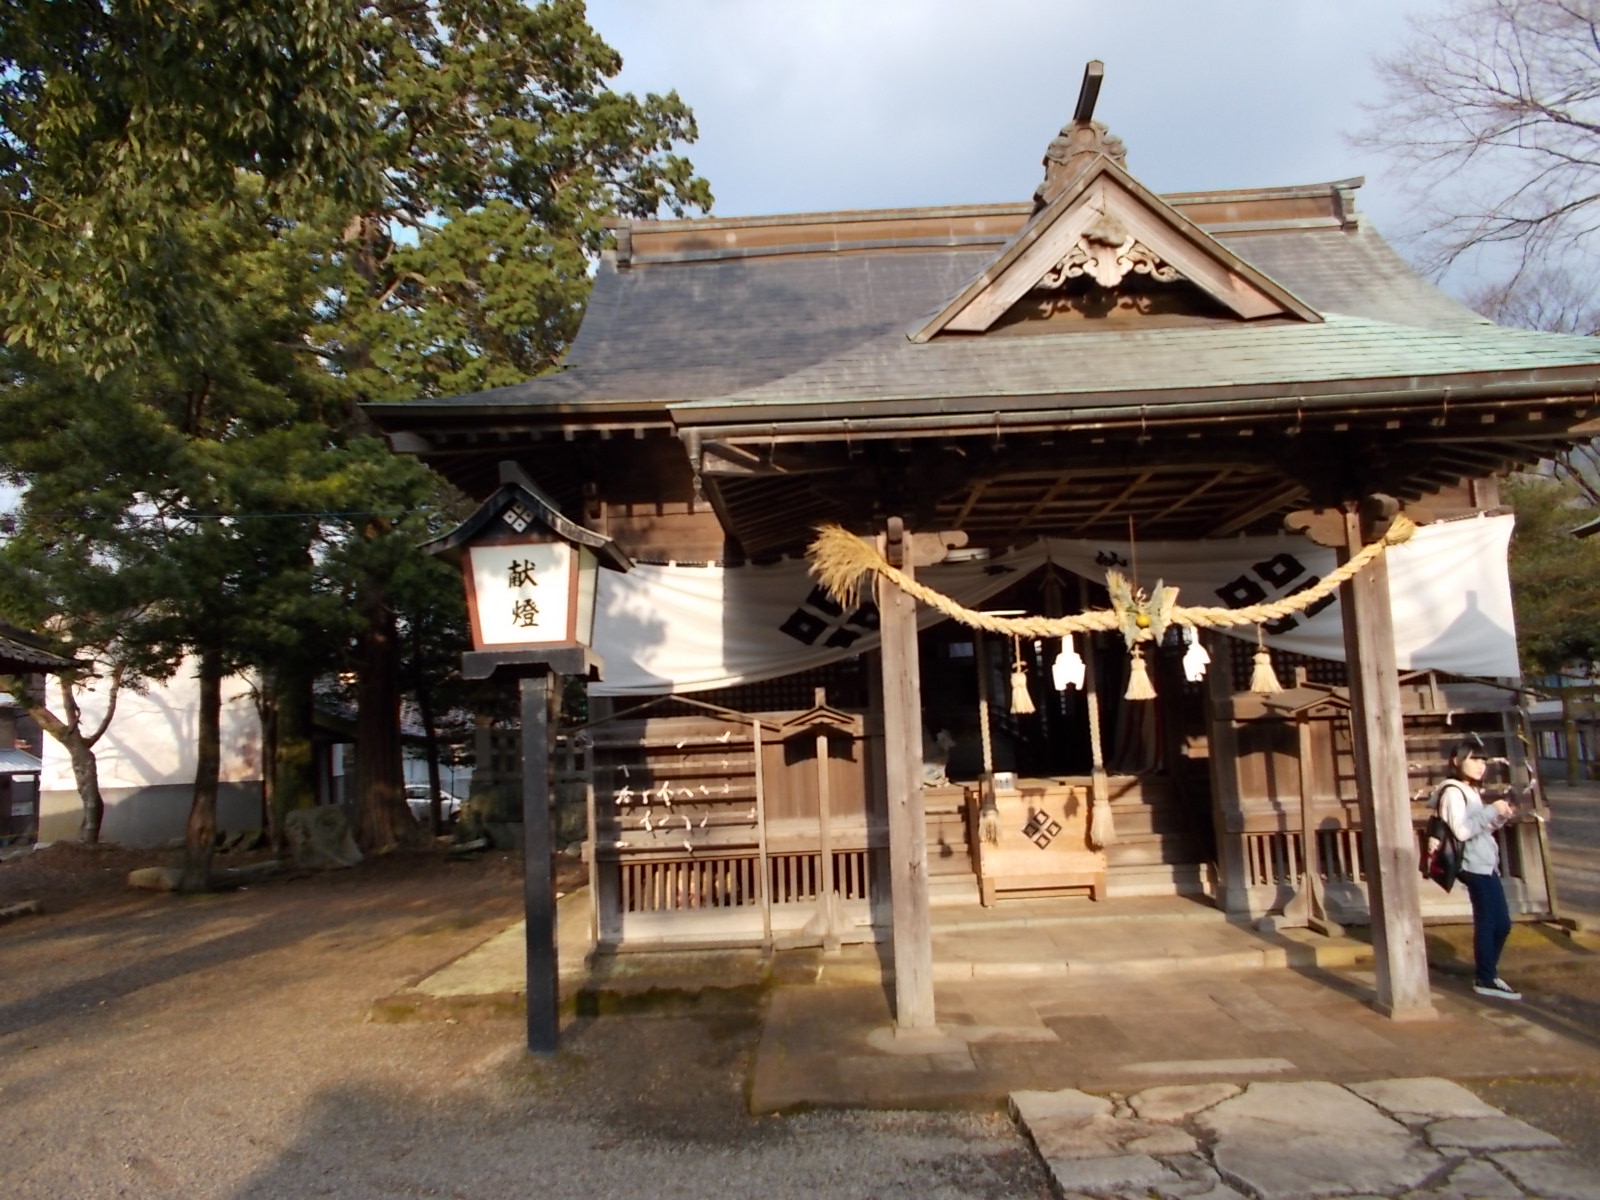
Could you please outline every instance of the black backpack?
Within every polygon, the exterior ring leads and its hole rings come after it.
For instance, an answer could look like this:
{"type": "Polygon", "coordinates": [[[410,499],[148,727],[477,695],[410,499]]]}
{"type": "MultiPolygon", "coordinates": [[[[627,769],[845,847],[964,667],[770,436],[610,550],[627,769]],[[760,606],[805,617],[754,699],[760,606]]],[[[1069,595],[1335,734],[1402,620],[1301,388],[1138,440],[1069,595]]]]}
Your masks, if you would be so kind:
{"type": "Polygon", "coordinates": [[[1452,780],[1436,788],[1433,798],[1433,813],[1426,826],[1424,848],[1421,861],[1422,872],[1447,892],[1451,890],[1461,869],[1463,850],[1462,844],[1442,815],[1442,801],[1445,788],[1452,780]]]}

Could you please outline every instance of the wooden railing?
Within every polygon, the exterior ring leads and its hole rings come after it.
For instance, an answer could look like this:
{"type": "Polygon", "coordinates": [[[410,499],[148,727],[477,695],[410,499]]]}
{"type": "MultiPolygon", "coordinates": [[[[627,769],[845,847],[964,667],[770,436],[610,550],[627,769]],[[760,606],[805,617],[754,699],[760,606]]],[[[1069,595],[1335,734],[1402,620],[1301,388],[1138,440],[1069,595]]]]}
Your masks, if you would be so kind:
{"type": "MultiPolygon", "coordinates": [[[[619,862],[621,906],[623,913],[659,912],[709,908],[757,907],[761,904],[759,856],[751,854],[719,857],[702,856],[691,859],[636,860],[619,862]]],[[[773,905],[813,903],[817,900],[821,862],[817,852],[771,853],[768,860],[768,884],[773,905]]],[[[872,895],[872,854],[864,849],[835,851],[833,857],[835,894],[842,900],[866,900],[872,895]]]]}
{"type": "MultiPolygon", "coordinates": [[[[1250,831],[1242,835],[1247,886],[1298,886],[1304,873],[1303,845],[1300,831],[1250,831]]],[[[1321,877],[1328,882],[1364,883],[1367,878],[1359,827],[1317,830],[1317,848],[1321,877]]],[[[1508,835],[1513,827],[1506,827],[1495,834],[1500,850],[1500,874],[1519,878],[1521,874],[1520,846],[1517,839],[1508,835]]],[[[1419,826],[1417,832],[1419,873],[1424,832],[1419,826]]]]}

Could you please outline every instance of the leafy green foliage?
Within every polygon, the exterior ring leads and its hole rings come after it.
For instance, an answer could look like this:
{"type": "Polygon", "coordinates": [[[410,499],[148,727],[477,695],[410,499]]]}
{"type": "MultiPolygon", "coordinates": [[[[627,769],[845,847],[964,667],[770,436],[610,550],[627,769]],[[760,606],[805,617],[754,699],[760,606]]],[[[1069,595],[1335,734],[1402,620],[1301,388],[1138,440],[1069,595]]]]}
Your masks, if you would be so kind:
{"type": "Polygon", "coordinates": [[[377,203],[345,213],[322,266],[331,297],[315,336],[327,359],[351,380],[362,400],[400,400],[465,392],[520,382],[552,367],[576,331],[589,288],[589,266],[604,244],[606,217],[711,207],[710,187],[672,147],[697,136],[692,114],[675,93],[639,99],[604,87],[622,60],[587,24],[580,0],[442,0],[392,11],[369,35],[374,72],[366,100],[374,122],[369,157],[381,170],[385,187],[377,203]]]}
{"type": "Polygon", "coordinates": [[[267,196],[274,211],[293,212],[321,195],[361,193],[376,182],[366,162],[361,92],[363,61],[354,0],[249,0],[243,4],[208,0],[0,0],[0,339],[45,358],[72,361],[101,376],[127,356],[155,348],[193,356],[220,336],[220,316],[187,248],[189,218],[218,204],[267,196]]]}
{"type": "Polygon", "coordinates": [[[1600,517],[1600,510],[1587,503],[1574,483],[1536,475],[1520,475],[1505,481],[1502,494],[1516,512],[1516,529],[1511,543],[1510,568],[1518,631],[1519,650],[1525,670],[1548,675],[1576,663],[1600,661],[1600,537],[1577,539],[1570,532],[1581,524],[1600,517]]]}
{"type": "Polygon", "coordinates": [[[377,795],[367,840],[392,842],[397,798],[399,649],[416,648],[410,687],[437,684],[463,634],[460,581],[415,548],[448,521],[460,499],[413,460],[391,456],[367,431],[359,403],[462,392],[521,381],[553,366],[576,330],[609,215],[710,208],[710,188],[672,148],[696,135],[692,114],[675,94],[638,99],[606,88],[622,63],[587,23],[580,0],[300,0],[293,4],[204,0],[0,0],[0,476],[27,489],[0,558],[0,611],[25,624],[52,627],[136,678],[160,678],[196,654],[213,670],[255,668],[265,683],[354,664],[363,705],[361,787],[377,795]]]}

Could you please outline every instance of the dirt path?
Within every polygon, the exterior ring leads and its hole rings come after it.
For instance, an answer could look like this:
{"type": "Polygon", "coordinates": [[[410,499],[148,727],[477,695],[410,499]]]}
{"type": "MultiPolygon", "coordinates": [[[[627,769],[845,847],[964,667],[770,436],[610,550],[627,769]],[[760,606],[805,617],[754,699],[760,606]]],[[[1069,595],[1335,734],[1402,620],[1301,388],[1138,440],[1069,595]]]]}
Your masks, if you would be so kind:
{"type": "MultiPolygon", "coordinates": [[[[370,1024],[366,1007],[475,945],[517,914],[520,864],[505,855],[456,864],[430,854],[398,856],[345,872],[201,898],[128,893],[108,870],[58,881],[45,914],[0,924],[0,1104],[7,1151],[0,1163],[0,1193],[20,1197],[103,1196],[263,1197],[560,1196],[1028,1197],[1048,1195],[1042,1172],[1007,1120],[996,1115],[818,1114],[762,1122],[746,1117],[741,1087],[757,1030],[754,1017],[601,1019],[572,1026],[555,1060],[529,1060],[519,1020],[370,1024]]],[[[25,872],[42,895],[44,856],[23,869],[0,863],[0,904],[16,898],[25,872]]]]}

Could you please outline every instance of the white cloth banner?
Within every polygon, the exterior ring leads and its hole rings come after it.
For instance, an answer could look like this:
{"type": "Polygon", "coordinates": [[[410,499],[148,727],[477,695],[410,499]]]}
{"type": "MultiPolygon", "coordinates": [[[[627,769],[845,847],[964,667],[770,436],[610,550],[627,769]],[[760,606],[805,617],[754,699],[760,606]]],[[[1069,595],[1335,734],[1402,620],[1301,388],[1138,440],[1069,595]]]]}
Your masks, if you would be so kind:
{"type": "MultiPolygon", "coordinates": [[[[804,560],[740,568],[638,565],[626,574],[601,570],[594,645],[604,662],[604,682],[591,686],[598,696],[689,692],[763,680],[819,666],[873,648],[878,643],[876,610],[843,611],[811,580],[804,560]]],[[[1467,676],[1511,677],[1519,674],[1507,565],[1512,516],[1470,518],[1421,527],[1410,541],[1388,551],[1397,663],[1401,668],[1436,668],[1467,676]]],[[[1244,606],[1284,596],[1309,585],[1335,569],[1335,554],[1295,535],[1206,541],[1141,543],[1044,540],[979,561],[948,563],[918,569],[919,581],[973,608],[1048,563],[1100,582],[1107,566],[1136,567],[1140,584],[1178,586],[1180,606],[1244,606]]],[[[1334,598],[1268,628],[1268,643],[1288,651],[1343,661],[1341,606],[1334,598]]],[[[943,616],[919,604],[919,626],[933,625],[943,616]]],[[[1227,632],[1254,641],[1254,625],[1227,632]]]]}

